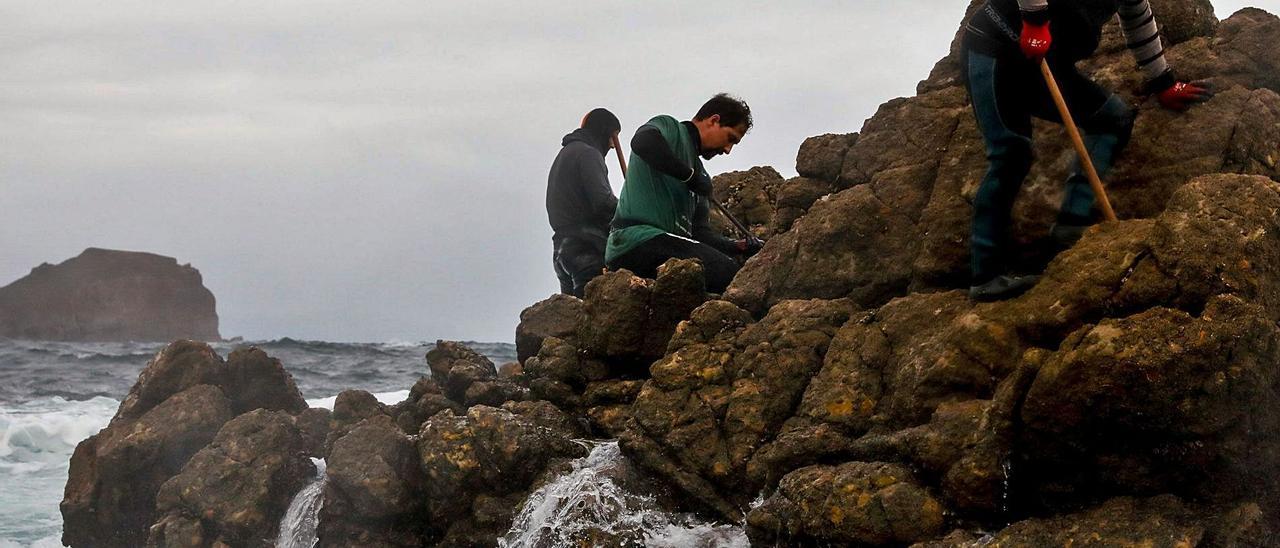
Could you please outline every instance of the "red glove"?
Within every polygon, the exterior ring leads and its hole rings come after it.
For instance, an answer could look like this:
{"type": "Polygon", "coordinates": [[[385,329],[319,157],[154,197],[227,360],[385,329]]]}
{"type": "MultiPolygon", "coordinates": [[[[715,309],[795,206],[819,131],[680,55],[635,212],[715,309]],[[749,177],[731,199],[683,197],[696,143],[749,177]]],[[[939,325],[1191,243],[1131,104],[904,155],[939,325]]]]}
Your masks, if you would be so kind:
{"type": "Polygon", "coordinates": [[[740,253],[749,257],[754,255],[763,247],[764,243],[762,240],[753,236],[749,238],[736,240],[734,243],[740,253]]]}
{"type": "Polygon", "coordinates": [[[1024,20],[1020,38],[1020,46],[1024,54],[1030,59],[1038,61],[1046,56],[1050,48],[1052,40],[1048,21],[1038,24],[1024,20]]]}
{"type": "Polygon", "coordinates": [[[1203,80],[1188,82],[1177,82],[1168,88],[1158,93],[1158,99],[1163,107],[1180,112],[1186,110],[1193,104],[1206,101],[1214,95],[1210,83],[1203,80]]]}

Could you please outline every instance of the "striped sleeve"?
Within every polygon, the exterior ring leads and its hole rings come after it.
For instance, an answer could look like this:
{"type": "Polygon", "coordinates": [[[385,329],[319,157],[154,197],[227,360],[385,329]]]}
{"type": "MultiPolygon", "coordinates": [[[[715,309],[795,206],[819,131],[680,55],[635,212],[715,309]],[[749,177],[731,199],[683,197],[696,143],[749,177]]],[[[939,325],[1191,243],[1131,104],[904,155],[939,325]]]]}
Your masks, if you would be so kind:
{"type": "Polygon", "coordinates": [[[1119,13],[1122,27],[1128,48],[1148,81],[1155,81],[1165,75],[1170,68],[1164,56],[1164,51],[1158,28],[1148,0],[1120,0],[1119,13]]]}

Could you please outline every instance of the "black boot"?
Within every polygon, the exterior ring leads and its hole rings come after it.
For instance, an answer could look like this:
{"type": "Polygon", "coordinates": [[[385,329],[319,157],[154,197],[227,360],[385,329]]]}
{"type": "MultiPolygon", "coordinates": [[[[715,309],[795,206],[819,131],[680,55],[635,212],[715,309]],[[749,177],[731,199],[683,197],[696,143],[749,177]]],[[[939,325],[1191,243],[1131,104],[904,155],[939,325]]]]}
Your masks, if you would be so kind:
{"type": "Polygon", "coordinates": [[[1012,275],[1000,275],[982,284],[971,286],[969,290],[969,299],[978,302],[987,302],[1003,300],[1015,297],[1023,293],[1035,285],[1038,280],[1039,276],[1033,275],[1016,276],[1012,275]]]}
{"type": "Polygon", "coordinates": [[[1064,250],[1070,248],[1079,240],[1090,225],[1081,225],[1059,223],[1052,224],[1050,231],[1050,237],[1059,248],[1064,250]]]}

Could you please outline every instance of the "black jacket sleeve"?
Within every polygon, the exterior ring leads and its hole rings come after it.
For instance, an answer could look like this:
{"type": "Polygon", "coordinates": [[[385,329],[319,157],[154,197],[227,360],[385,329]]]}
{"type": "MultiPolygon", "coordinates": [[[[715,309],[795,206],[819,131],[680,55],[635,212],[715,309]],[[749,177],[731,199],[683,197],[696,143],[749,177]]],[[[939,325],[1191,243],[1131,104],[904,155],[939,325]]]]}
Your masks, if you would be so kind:
{"type": "Polygon", "coordinates": [[[579,169],[579,178],[583,195],[590,214],[590,218],[599,226],[607,227],[614,215],[618,201],[612,190],[608,180],[608,172],[603,156],[599,154],[587,154],[577,162],[579,169]]]}
{"type": "Polygon", "coordinates": [[[656,127],[646,124],[637,131],[631,142],[632,151],[651,166],[662,173],[682,181],[689,179],[692,173],[692,168],[679,159],[670,148],[660,132],[656,127]]]}
{"type": "Polygon", "coordinates": [[[710,224],[710,206],[707,198],[699,196],[696,203],[693,219],[693,235],[694,239],[715,249],[727,255],[732,255],[741,253],[735,241],[725,237],[716,231],[710,224]]]}

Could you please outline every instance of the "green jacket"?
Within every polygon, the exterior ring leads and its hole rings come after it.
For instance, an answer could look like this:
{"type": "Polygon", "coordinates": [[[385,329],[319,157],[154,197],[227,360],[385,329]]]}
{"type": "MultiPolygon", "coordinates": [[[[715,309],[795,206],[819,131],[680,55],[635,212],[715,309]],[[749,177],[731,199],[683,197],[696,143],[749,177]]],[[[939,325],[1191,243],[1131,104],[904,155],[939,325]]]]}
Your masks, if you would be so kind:
{"type": "MultiPolygon", "coordinates": [[[[610,262],[652,238],[667,233],[686,238],[694,238],[694,219],[698,200],[683,181],[659,172],[633,152],[618,203],[607,244],[605,256],[606,262],[610,262]]],[[[679,121],[668,115],[658,115],[646,124],[658,128],[675,155],[688,165],[699,171],[704,169],[693,139],[679,121]]]]}

